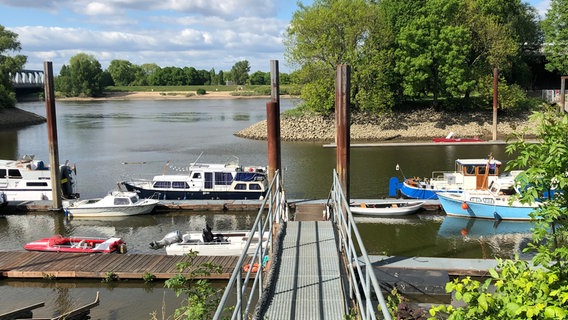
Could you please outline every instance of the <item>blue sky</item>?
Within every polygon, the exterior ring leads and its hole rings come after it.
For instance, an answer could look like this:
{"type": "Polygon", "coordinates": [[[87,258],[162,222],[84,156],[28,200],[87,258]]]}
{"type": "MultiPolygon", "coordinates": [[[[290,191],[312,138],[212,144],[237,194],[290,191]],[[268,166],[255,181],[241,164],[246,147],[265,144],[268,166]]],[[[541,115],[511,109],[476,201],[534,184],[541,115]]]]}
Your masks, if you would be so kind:
{"type": "MultiPolygon", "coordinates": [[[[279,60],[280,71],[289,72],[294,69],[284,59],[283,33],[297,8],[297,0],[74,0],[0,0],[0,24],[17,34],[22,46],[20,53],[28,57],[27,69],[43,70],[43,61],[53,61],[54,73],[59,74],[61,66],[69,63],[69,58],[78,53],[92,54],[106,70],[111,60],[118,59],[128,60],[134,64],[155,63],[162,67],[171,66],[187,66],[208,70],[212,69],[228,71],[237,61],[248,60],[252,71],[270,71],[270,60],[279,60]]],[[[543,15],[549,6],[549,0],[528,0],[543,15]]],[[[300,0],[305,5],[310,5],[313,0],[300,0]]]]}

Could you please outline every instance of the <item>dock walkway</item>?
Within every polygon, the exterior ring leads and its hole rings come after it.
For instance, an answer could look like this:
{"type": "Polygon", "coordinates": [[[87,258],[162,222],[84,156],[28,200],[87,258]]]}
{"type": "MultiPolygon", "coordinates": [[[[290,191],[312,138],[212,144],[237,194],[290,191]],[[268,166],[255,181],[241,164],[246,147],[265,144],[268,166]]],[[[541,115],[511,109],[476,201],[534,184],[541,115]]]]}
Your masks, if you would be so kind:
{"type": "Polygon", "coordinates": [[[0,278],[37,278],[41,279],[62,278],[105,279],[115,277],[119,279],[134,279],[143,280],[150,275],[157,279],[163,280],[168,279],[178,274],[177,263],[191,261],[193,265],[198,266],[204,263],[211,263],[222,267],[221,273],[214,273],[205,278],[212,279],[229,279],[238,261],[239,256],[197,256],[193,261],[187,256],[177,256],[142,254],[109,254],[95,253],[91,254],[77,253],[33,252],[0,252],[0,278]]]}
{"type": "Polygon", "coordinates": [[[274,292],[267,310],[262,318],[275,319],[344,319],[346,312],[339,264],[340,260],[334,232],[334,227],[331,221],[288,221],[282,248],[280,269],[278,273],[274,292]]]}

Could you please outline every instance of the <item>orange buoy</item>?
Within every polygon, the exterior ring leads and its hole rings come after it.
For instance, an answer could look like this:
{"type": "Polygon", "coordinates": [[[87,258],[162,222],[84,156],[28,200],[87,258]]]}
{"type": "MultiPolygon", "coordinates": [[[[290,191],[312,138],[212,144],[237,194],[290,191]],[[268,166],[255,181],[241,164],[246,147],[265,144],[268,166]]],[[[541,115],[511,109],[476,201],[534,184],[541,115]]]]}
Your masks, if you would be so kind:
{"type": "Polygon", "coordinates": [[[461,206],[462,209],[467,210],[469,208],[467,203],[465,202],[463,202],[461,206]]]}
{"type": "Polygon", "coordinates": [[[463,228],[461,230],[461,235],[463,236],[467,236],[468,234],[468,233],[467,229],[463,228]]]}
{"type": "Polygon", "coordinates": [[[245,272],[249,272],[252,268],[252,272],[257,272],[259,268],[259,264],[257,263],[253,263],[255,264],[248,264],[243,267],[243,271],[245,272]]]}

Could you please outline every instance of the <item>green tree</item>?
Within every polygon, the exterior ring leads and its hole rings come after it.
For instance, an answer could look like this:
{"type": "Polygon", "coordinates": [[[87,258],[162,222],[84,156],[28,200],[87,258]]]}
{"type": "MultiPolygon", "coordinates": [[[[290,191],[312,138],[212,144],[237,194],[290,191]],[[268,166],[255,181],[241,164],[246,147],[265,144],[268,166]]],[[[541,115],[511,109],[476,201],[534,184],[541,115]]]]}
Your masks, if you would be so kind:
{"type": "MultiPolygon", "coordinates": [[[[302,90],[302,96],[306,108],[319,112],[328,112],[333,111],[335,70],[339,64],[348,64],[352,66],[352,72],[356,73],[360,55],[358,50],[368,36],[373,13],[370,7],[376,4],[362,0],[315,0],[312,6],[299,5],[299,10],[295,12],[286,33],[285,43],[287,60],[293,65],[299,65],[303,71],[298,74],[302,76],[301,82],[305,85],[302,90]]],[[[356,92],[357,88],[351,91],[356,92]]]]}
{"type": "Polygon", "coordinates": [[[61,70],[59,78],[56,82],[56,90],[67,96],[82,96],[93,97],[100,96],[104,90],[101,81],[103,74],[100,63],[93,56],[84,53],[80,53],[70,58],[69,67],[64,65],[61,70]]]}
{"type": "Polygon", "coordinates": [[[251,85],[269,85],[270,83],[270,73],[268,72],[257,71],[253,73],[249,76],[249,81],[251,85]],[[266,76],[268,73],[268,80],[267,82],[266,76]]]}
{"type": "Polygon", "coordinates": [[[21,43],[17,40],[18,35],[12,31],[6,30],[4,26],[0,25],[0,108],[14,107],[16,102],[16,97],[13,89],[11,76],[21,70],[27,61],[27,57],[22,55],[9,56],[9,52],[16,52],[21,50],[21,43]]]}
{"type": "Polygon", "coordinates": [[[249,77],[250,66],[248,61],[247,60],[243,60],[235,63],[232,68],[230,72],[231,78],[237,85],[242,85],[246,84],[249,77]]]}
{"type": "Polygon", "coordinates": [[[546,66],[547,70],[552,71],[557,70],[562,74],[568,74],[568,29],[566,26],[568,19],[568,0],[550,0],[550,7],[542,24],[544,35],[544,52],[548,62],[546,66]]]}
{"type": "Polygon", "coordinates": [[[136,76],[135,67],[132,63],[126,60],[112,60],[109,65],[107,69],[111,76],[113,80],[115,85],[120,86],[126,86],[130,85],[134,81],[136,76]]]}

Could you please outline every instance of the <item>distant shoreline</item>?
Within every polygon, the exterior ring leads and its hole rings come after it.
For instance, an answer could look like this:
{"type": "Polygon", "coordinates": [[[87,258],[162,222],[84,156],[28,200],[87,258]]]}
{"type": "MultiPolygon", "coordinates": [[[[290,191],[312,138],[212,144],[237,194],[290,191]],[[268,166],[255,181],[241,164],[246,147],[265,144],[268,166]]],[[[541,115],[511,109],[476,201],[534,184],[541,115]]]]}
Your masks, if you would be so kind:
{"type": "Polygon", "coordinates": [[[56,98],[56,101],[93,101],[116,100],[181,100],[204,99],[238,99],[261,98],[265,98],[270,97],[264,95],[244,96],[234,95],[230,94],[234,91],[223,91],[207,92],[206,94],[200,95],[190,91],[181,91],[177,92],[171,91],[137,91],[135,92],[105,92],[104,97],[85,97],[87,98],[73,97],[66,98],[64,97],[56,98]]]}

